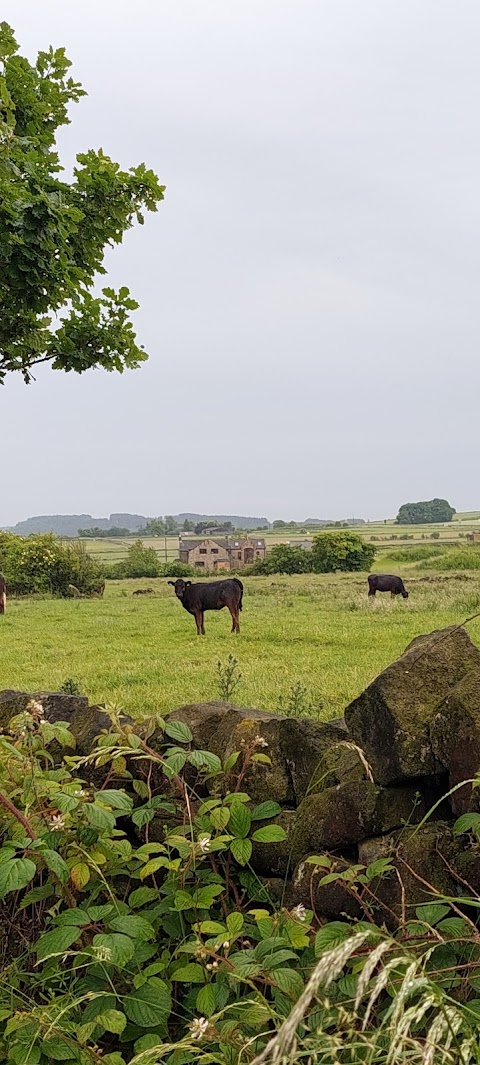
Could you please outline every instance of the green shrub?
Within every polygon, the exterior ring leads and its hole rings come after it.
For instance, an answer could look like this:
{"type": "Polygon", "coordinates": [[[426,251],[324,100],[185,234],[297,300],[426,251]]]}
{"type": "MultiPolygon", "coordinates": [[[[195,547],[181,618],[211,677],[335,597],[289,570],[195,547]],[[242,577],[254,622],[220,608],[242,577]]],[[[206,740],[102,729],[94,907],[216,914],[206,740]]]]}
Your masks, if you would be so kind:
{"type": "Polygon", "coordinates": [[[35,534],[24,538],[11,533],[0,533],[0,571],[4,574],[10,593],[22,595],[38,593],[69,597],[71,585],[82,595],[90,596],[103,594],[104,586],[104,568],[88,554],[84,543],[65,544],[51,534],[35,534]]]}
{"type": "Polygon", "coordinates": [[[195,575],[195,571],[193,567],[177,559],[176,559],[165,562],[161,568],[161,575],[165,577],[184,578],[189,578],[195,575]]]}
{"type": "Polygon", "coordinates": [[[312,572],[312,559],[311,552],[300,547],[283,544],[279,544],[272,547],[264,559],[258,560],[250,569],[251,573],[259,575],[284,574],[295,574],[312,572]]]}
{"type": "MultiPolygon", "coordinates": [[[[10,722],[8,738],[0,737],[0,799],[3,810],[0,855],[0,900],[10,915],[0,929],[0,958],[4,962],[0,987],[0,1063],[47,1065],[60,1060],[85,1065],[124,1065],[158,1044],[180,1043],[180,1061],[190,1061],[200,1039],[215,1051],[214,1061],[224,1061],[222,1044],[232,1047],[231,1065],[254,1031],[265,1031],[257,1047],[264,1045],[280,1000],[288,1010],[302,991],[312,952],[312,912],[301,906],[292,912],[274,906],[267,890],[248,867],[254,845],[285,842],[285,829],[273,821],[282,811],[278,803],[269,800],[255,805],[241,786],[248,768],[262,769],[270,761],[262,737],[256,735],[222,764],[216,754],[191,748],[192,733],[184,723],[160,719],[131,726],[113,709],[111,731],[103,733],[89,758],[54,762],[49,753],[74,746],[67,722],[46,722],[41,703],[33,702],[10,722]],[[103,774],[103,786],[91,782],[93,766],[96,779],[103,774]],[[155,750],[148,744],[155,730],[155,750]]],[[[165,1060],[148,1054],[144,1062],[165,1060]]],[[[255,1057],[252,1046],[245,1060],[255,1057]]]]}
{"type": "Polygon", "coordinates": [[[311,554],[314,572],[321,573],[340,571],[361,571],[370,569],[375,555],[375,547],[358,534],[350,532],[337,532],[333,533],[319,533],[314,538],[311,554]]]}
{"type": "Polygon", "coordinates": [[[125,559],[106,568],[105,575],[110,579],[140,578],[143,577],[159,577],[162,573],[162,566],[158,554],[154,548],[145,548],[142,540],[138,539],[129,546],[125,559]]]}
{"type": "MultiPolygon", "coordinates": [[[[0,802],[3,810],[0,850],[0,898],[4,915],[0,930],[0,1063],[7,1065],[50,1065],[58,1060],[79,1065],[199,1065],[246,1065],[304,1061],[314,1065],[391,1065],[395,1060],[416,1065],[478,1065],[480,1047],[478,1034],[480,962],[477,925],[478,898],[468,893],[451,900],[426,883],[425,902],[408,912],[394,935],[375,922],[378,883],[396,873],[388,855],[368,865],[349,863],[346,869],[326,853],[305,858],[323,884],[336,882],[361,908],[363,919],[319,922],[302,903],[288,909],[274,900],[249,865],[254,846],[286,842],[286,833],[277,820],[282,810],[274,799],[255,804],[244,789],[248,768],[258,773],[269,763],[268,744],[257,735],[222,762],[209,751],[192,749],[192,735],[186,723],[159,719],[131,725],[112,707],[110,729],[102,733],[88,758],[61,758],[58,750],[74,748],[67,722],[46,722],[40,702],[34,702],[9,722],[8,734],[0,737],[0,802]]],[[[468,813],[457,820],[454,833],[480,839],[480,814],[468,813]]]]}

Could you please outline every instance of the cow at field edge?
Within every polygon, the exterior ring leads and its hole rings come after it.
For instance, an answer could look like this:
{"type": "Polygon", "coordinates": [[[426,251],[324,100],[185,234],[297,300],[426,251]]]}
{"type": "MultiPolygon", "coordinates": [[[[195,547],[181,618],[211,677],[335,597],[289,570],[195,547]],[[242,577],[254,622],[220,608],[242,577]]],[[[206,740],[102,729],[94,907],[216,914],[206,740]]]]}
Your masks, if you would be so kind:
{"type": "Polygon", "coordinates": [[[6,605],[6,584],[5,579],[1,573],[0,575],[0,615],[3,615],[5,613],[6,605]]]}
{"type": "Polygon", "coordinates": [[[240,633],[239,613],[242,609],[243,585],[241,581],[235,578],[212,582],[200,583],[194,583],[180,579],[167,582],[173,586],[177,597],[188,612],[194,615],[197,628],[197,635],[205,635],[204,622],[204,611],[209,610],[220,610],[227,606],[232,618],[232,632],[240,633]]]}
{"type": "Polygon", "coordinates": [[[377,575],[373,574],[368,577],[369,590],[368,595],[374,597],[377,591],[382,592],[390,592],[392,597],[401,594],[404,599],[408,598],[409,593],[406,590],[403,581],[399,576],[384,574],[377,575]]]}

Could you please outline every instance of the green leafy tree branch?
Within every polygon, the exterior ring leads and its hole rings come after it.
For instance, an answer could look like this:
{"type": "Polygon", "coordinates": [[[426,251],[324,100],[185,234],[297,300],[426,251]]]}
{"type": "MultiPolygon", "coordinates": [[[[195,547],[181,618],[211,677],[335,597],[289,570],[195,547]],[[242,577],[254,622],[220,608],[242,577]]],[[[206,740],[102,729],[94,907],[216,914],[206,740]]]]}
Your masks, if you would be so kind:
{"type": "Polygon", "coordinates": [[[28,384],[35,366],[48,362],[55,369],[80,373],[95,366],[121,372],[126,368],[136,368],[148,356],[137,343],[129,315],[138,305],[126,288],[104,288],[100,294],[92,292],[98,274],[105,274],[104,257],[107,248],[119,243],[136,221],[143,225],[145,211],[156,211],[165,189],[144,163],[124,171],[100,149],[78,154],[71,183],[59,177],[63,170],[56,148],[57,129],[69,122],[68,107],[86,94],[68,73],[71,64],[62,48],[39,52],[35,65],[19,54],[12,29],[4,21],[0,26],[0,384],[10,372],[20,372],[28,384]]]}

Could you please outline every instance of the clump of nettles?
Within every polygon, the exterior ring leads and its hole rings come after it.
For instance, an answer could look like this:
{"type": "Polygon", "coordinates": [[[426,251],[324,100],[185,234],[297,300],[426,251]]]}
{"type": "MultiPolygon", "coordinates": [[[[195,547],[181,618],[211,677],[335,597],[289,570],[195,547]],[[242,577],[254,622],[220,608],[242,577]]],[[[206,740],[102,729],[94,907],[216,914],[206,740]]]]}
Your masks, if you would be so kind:
{"type": "Polygon", "coordinates": [[[320,700],[314,702],[308,688],[299,681],[295,681],[291,686],[290,690],[286,696],[281,695],[278,700],[277,705],[278,712],[284,714],[289,717],[304,717],[308,716],[317,717],[319,712],[322,708],[322,704],[320,700]]]}
{"type": "Polygon", "coordinates": [[[80,686],[77,681],[73,678],[69,678],[71,677],[65,679],[59,689],[62,693],[74,696],[78,696],[82,695],[82,691],[80,686]]]}
{"type": "Polygon", "coordinates": [[[217,682],[220,698],[225,701],[229,701],[235,694],[242,681],[242,676],[238,668],[239,664],[237,659],[230,653],[225,663],[218,660],[217,665],[217,682]]]}

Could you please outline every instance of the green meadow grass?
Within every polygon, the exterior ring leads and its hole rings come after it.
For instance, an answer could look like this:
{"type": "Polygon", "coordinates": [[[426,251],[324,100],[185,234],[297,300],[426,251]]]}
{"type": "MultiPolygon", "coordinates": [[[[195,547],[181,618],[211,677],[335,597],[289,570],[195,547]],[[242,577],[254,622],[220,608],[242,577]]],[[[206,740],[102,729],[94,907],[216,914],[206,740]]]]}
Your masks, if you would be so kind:
{"type": "MultiPolygon", "coordinates": [[[[9,600],[7,613],[0,621],[0,689],[55,690],[68,678],[73,678],[92,701],[116,703],[135,715],[168,710],[188,702],[218,698],[217,663],[234,653],[243,679],[234,698],[238,704],[276,711],[281,700],[287,700],[292,685],[299,682],[308,691],[308,700],[324,720],[340,715],[348,702],[417,635],[455,623],[480,610],[480,573],[431,575],[408,566],[396,566],[408,582],[411,597],[406,601],[385,596],[367,599],[366,575],[343,575],[246,578],[242,630],[238,638],[230,634],[230,617],[227,611],[206,613],[206,637],[196,637],[194,619],[183,609],[165,580],[108,582],[104,600],[9,600]],[[155,596],[132,598],[133,589],[149,586],[155,588],[155,596]]],[[[480,621],[468,626],[473,639],[480,644],[480,621]]]]}

